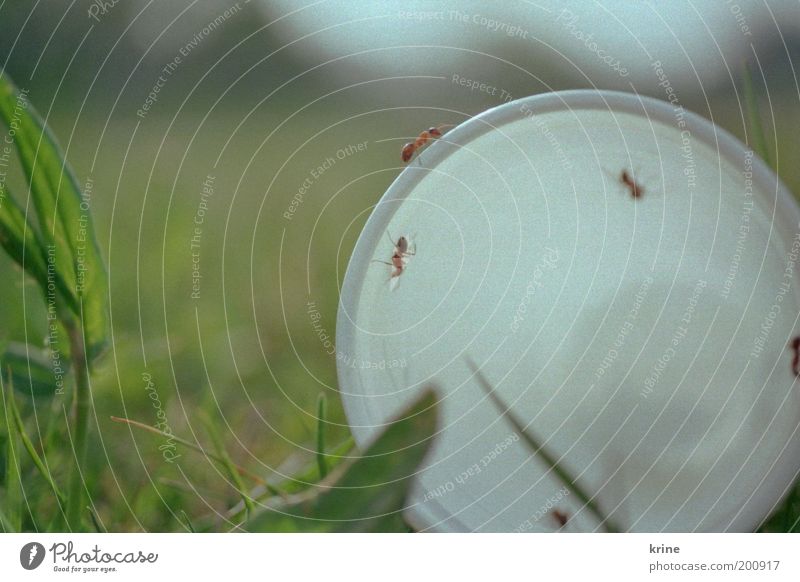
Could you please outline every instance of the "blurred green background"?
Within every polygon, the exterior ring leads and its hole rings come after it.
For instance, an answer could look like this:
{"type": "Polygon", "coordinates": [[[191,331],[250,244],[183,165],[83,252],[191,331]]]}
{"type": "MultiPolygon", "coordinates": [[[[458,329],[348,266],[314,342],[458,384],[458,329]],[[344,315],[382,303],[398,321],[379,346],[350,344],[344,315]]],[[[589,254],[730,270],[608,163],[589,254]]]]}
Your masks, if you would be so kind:
{"type": "MultiPolygon", "coordinates": [[[[229,453],[239,464],[276,482],[313,460],[317,396],[328,394],[332,444],[349,436],[337,392],[335,358],[319,338],[320,329],[333,338],[339,289],[352,247],[373,206],[400,171],[399,147],[427,126],[460,122],[501,102],[500,92],[470,91],[452,81],[454,73],[520,97],[549,90],[596,87],[632,90],[603,69],[584,69],[540,45],[496,33],[483,26],[452,21],[424,22],[397,16],[409,3],[369,3],[387,17],[365,25],[336,8],[336,2],[305,9],[303,3],[123,1],[100,12],[99,3],[12,2],[0,6],[0,56],[4,67],[51,126],[82,184],[91,183],[93,216],[110,277],[112,344],[92,382],[95,419],[88,474],[92,496],[104,526],[113,531],[180,530],[179,511],[194,517],[221,514],[239,499],[227,476],[205,457],[183,448],[178,463],[166,463],[158,449],[164,439],[110,421],[112,414],[153,425],[159,422],[142,374],[149,373],[174,434],[210,446],[197,415],[206,410],[218,418],[229,453]],[[310,182],[289,221],[285,215],[306,179],[310,182]],[[199,208],[205,203],[201,231],[192,248],[199,208]],[[365,142],[361,152],[337,157],[337,151],[365,142]],[[200,273],[199,298],[192,298],[194,270],[200,273]],[[213,195],[203,196],[203,183],[213,176],[213,195]],[[322,317],[315,325],[307,303],[313,302],[322,317]],[[142,108],[156,85],[159,91],[147,112],[142,108]]],[[[800,191],[798,90],[791,66],[798,47],[789,40],[787,46],[764,46],[756,77],[769,144],[782,178],[794,192],[800,191]]],[[[5,256],[0,259],[0,294],[0,338],[42,344],[45,333],[44,309],[39,294],[5,256]]],[[[707,85],[673,69],[682,103],[745,140],[745,119],[738,91],[742,61],[731,61],[730,71],[707,85]]],[[[60,414],[62,401],[36,403],[42,427],[60,414]]],[[[26,190],[18,167],[9,182],[24,206],[26,190]]],[[[535,34],[536,16],[505,15],[535,34]]],[[[663,99],[664,93],[653,80],[632,88],[663,99]]],[[[412,3],[414,9],[439,10],[443,4],[412,3]]],[[[503,8],[483,5],[481,14],[502,13],[503,8]]]]}

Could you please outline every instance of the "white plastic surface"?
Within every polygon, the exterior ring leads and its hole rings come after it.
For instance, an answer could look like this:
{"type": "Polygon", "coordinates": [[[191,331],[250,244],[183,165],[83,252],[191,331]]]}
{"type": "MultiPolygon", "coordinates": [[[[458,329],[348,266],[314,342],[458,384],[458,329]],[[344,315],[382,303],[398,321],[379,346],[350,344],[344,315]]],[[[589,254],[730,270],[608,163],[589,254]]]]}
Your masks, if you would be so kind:
{"type": "Polygon", "coordinates": [[[637,531],[752,531],[770,513],[800,469],[800,401],[787,345],[798,329],[798,207],[774,175],[738,141],[705,120],[660,101],[614,92],[573,91],[534,96],[489,110],[445,134],[403,172],[385,194],[358,240],[343,286],[337,326],[340,389],[355,438],[362,447],[427,384],[437,385],[443,397],[442,431],[416,482],[407,517],[417,528],[444,531],[552,531],[559,528],[552,507],[571,516],[564,531],[594,531],[598,522],[529,451],[473,378],[466,359],[473,359],[509,406],[623,529],[637,531]],[[390,280],[391,268],[373,260],[389,261],[393,250],[390,237],[408,236],[413,251],[401,276],[390,280]],[[624,168],[644,190],[637,200],[619,179],[624,168]]]}

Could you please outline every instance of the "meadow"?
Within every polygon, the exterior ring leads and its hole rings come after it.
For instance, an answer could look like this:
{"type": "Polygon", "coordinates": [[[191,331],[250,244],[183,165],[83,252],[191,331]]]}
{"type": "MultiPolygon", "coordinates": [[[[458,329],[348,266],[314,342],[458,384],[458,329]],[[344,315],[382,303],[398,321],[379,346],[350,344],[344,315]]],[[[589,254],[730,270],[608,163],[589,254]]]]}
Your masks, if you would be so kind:
{"type": "MultiPolygon", "coordinates": [[[[82,512],[81,528],[113,531],[231,530],[243,522],[243,491],[277,500],[309,490],[342,460],[355,455],[337,392],[335,353],[331,353],[339,289],[353,244],[372,207],[401,169],[399,146],[419,129],[419,112],[401,109],[363,115],[380,96],[359,93],[361,101],[352,104],[346,92],[320,104],[307,97],[301,107],[288,98],[259,106],[234,100],[182,109],[154,107],[143,119],[132,106],[121,113],[65,106],[53,112],[47,122],[65,150],[92,216],[98,244],[108,275],[108,347],[91,374],[88,454],[82,473],[91,509],[82,512]],[[131,420],[159,430],[162,435],[112,417],[131,420]],[[319,423],[320,406],[325,407],[325,422],[319,423]],[[319,448],[334,454],[320,460],[319,448]]],[[[17,403],[32,445],[58,485],[65,488],[74,459],[70,443],[71,393],[33,396],[17,385],[17,403]]],[[[17,467],[10,461],[8,443],[15,431],[6,405],[0,479],[7,502],[15,469],[20,471],[19,527],[27,532],[66,528],[54,486],[21,445],[16,449],[17,467]]],[[[47,306],[35,284],[9,257],[0,258],[0,341],[43,346],[48,329],[47,306]]],[[[800,116],[779,98],[772,106],[785,117],[767,145],[782,177],[793,191],[800,192],[795,133],[800,116]]],[[[715,103],[716,122],[743,138],[745,129],[736,103],[721,95],[715,103]]],[[[12,161],[6,185],[24,208],[28,190],[21,166],[12,161]]],[[[798,495],[768,526],[770,530],[798,529],[798,495]]],[[[262,522],[256,529],[296,529],[296,522],[262,522]]],[[[466,116],[440,111],[432,122],[458,123],[466,116]]],[[[366,529],[403,529],[402,524],[367,524],[366,529]]]]}

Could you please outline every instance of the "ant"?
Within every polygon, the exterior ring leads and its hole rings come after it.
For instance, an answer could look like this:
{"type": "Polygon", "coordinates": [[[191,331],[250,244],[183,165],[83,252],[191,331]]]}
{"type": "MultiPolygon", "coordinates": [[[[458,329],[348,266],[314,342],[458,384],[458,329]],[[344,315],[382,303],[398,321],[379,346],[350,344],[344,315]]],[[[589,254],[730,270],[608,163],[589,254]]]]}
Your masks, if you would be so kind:
{"type": "Polygon", "coordinates": [[[410,251],[408,240],[404,235],[398,238],[396,244],[387,230],[387,236],[394,247],[394,251],[390,262],[383,261],[378,259],[373,260],[372,262],[379,262],[393,267],[390,279],[400,276],[404,271],[406,264],[406,258],[415,255],[415,252],[410,251]]]}
{"type": "Polygon", "coordinates": [[[793,349],[794,353],[792,360],[792,371],[795,376],[800,376],[800,371],[798,368],[798,364],[800,364],[800,336],[796,336],[789,344],[792,349],[793,349]]]}
{"type": "Polygon", "coordinates": [[[415,140],[404,145],[401,151],[402,162],[407,163],[412,159],[416,152],[424,146],[431,140],[442,136],[442,130],[451,128],[453,125],[440,125],[436,127],[431,127],[419,134],[419,135],[415,140]]]}
{"type": "Polygon", "coordinates": [[[569,515],[554,508],[551,512],[553,518],[559,525],[562,529],[568,523],[569,519],[569,515]]]}
{"type": "Polygon", "coordinates": [[[632,173],[629,173],[627,169],[622,169],[619,179],[629,190],[632,198],[637,199],[643,196],[644,192],[645,192],[644,187],[641,186],[635,181],[632,173]]]}

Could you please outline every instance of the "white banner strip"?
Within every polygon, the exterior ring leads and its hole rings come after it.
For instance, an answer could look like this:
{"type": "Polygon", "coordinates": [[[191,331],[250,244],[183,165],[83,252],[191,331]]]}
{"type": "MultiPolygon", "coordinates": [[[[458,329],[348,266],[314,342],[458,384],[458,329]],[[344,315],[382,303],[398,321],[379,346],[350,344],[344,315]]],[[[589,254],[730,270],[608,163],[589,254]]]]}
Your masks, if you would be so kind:
{"type": "Polygon", "coordinates": [[[518,579],[541,580],[585,579],[642,580],[800,580],[797,537],[787,534],[525,534],[321,534],[311,535],[289,534],[0,534],[0,580],[166,580],[170,576],[202,575],[202,579],[241,580],[261,579],[346,581],[475,580],[518,579]]]}

